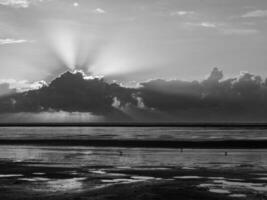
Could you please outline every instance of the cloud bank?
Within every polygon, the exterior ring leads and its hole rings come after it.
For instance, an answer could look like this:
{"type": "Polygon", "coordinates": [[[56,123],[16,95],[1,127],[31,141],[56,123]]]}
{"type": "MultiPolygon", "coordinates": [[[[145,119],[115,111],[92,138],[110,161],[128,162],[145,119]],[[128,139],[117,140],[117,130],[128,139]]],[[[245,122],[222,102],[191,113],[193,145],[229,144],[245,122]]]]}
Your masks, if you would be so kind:
{"type": "MultiPolygon", "coordinates": [[[[86,78],[84,74],[79,72],[67,72],[56,78],[48,85],[44,85],[42,88],[20,93],[10,93],[4,96],[0,100],[0,112],[5,114],[12,113],[48,113],[59,112],[82,113],[91,113],[95,115],[103,116],[112,121],[128,121],[132,120],[137,121],[225,121],[248,122],[267,122],[267,80],[264,80],[259,76],[246,72],[242,72],[239,76],[232,78],[224,78],[223,72],[216,68],[214,68],[208,77],[202,81],[193,81],[171,80],[156,79],[140,83],[140,87],[136,88],[127,88],[115,83],[107,83],[103,78],[86,78]]],[[[7,85],[2,85],[0,89],[8,91],[7,85]]]]}
{"type": "Polygon", "coordinates": [[[108,84],[102,79],[98,78],[90,79],[81,72],[66,72],[52,81],[48,86],[44,85],[41,89],[32,89],[26,92],[17,93],[7,96],[6,95],[0,99],[0,113],[12,113],[31,112],[35,113],[42,112],[59,112],[64,111],[73,113],[82,112],[92,113],[96,115],[108,115],[111,113],[117,116],[119,112],[123,117],[123,114],[113,106],[115,96],[120,102],[120,106],[123,106],[129,103],[135,105],[137,104],[137,100],[132,96],[132,91],[133,90],[121,87],[117,84],[108,84]]]}
{"type": "Polygon", "coordinates": [[[242,15],[243,18],[256,18],[267,17],[267,10],[254,10],[256,11],[252,11],[245,13],[247,14],[242,15]]]}
{"type": "Polygon", "coordinates": [[[2,5],[15,7],[20,8],[25,8],[29,7],[30,1],[28,0],[0,0],[0,4],[2,5]]]}
{"type": "Polygon", "coordinates": [[[17,44],[29,42],[29,41],[22,39],[13,39],[7,38],[5,39],[0,39],[0,45],[15,44],[17,44]]]}

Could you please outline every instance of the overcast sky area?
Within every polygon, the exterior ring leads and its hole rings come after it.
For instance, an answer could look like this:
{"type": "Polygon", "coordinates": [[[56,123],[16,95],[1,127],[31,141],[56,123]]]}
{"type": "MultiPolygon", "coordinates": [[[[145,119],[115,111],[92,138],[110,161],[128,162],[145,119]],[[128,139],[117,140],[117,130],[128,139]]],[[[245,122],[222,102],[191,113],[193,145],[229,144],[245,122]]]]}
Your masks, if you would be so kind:
{"type": "Polygon", "coordinates": [[[69,68],[73,69],[75,66],[95,75],[103,75],[112,79],[131,81],[133,80],[140,81],[158,77],[169,79],[176,78],[184,80],[202,79],[215,67],[222,69],[227,77],[238,75],[240,71],[247,71],[267,77],[266,67],[267,59],[267,0],[261,0],[134,0],[45,0],[0,0],[0,79],[9,79],[33,81],[48,80],[69,68]]]}

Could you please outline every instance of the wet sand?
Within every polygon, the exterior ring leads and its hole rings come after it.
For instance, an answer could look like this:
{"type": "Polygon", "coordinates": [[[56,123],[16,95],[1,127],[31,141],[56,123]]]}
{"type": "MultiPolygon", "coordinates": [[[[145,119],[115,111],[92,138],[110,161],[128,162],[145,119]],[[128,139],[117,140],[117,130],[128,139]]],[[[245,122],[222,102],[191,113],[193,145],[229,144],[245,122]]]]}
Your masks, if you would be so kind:
{"type": "Polygon", "coordinates": [[[0,161],[0,195],[1,199],[9,200],[18,199],[41,199],[66,200],[70,199],[115,200],[125,199],[134,200],[143,200],[147,199],[160,200],[171,200],[178,199],[182,200],[219,199],[267,199],[267,170],[258,168],[254,169],[247,165],[241,165],[236,168],[210,169],[205,168],[167,167],[158,166],[150,167],[124,167],[102,166],[90,166],[70,167],[62,165],[58,166],[35,162],[14,162],[8,161],[0,161]]]}

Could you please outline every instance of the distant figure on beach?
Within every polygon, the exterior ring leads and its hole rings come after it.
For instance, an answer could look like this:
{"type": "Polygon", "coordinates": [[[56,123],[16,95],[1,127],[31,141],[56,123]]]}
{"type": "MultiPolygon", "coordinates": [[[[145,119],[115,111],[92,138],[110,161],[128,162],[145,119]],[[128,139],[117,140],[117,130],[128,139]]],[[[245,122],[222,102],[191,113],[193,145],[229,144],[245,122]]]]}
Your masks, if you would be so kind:
{"type": "Polygon", "coordinates": [[[180,152],[183,152],[183,148],[182,149],[181,147],[180,152]]]}
{"type": "Polygon", "coordinates": [[[119,155],[122,156],[123,154],[123,153],[120,149],[119,151],[119,155]]]}
{"type": "Polygon", "coordinates": [[[228,152],[225,152],[224,155],[227,156],[228,154],[228,152]]]}

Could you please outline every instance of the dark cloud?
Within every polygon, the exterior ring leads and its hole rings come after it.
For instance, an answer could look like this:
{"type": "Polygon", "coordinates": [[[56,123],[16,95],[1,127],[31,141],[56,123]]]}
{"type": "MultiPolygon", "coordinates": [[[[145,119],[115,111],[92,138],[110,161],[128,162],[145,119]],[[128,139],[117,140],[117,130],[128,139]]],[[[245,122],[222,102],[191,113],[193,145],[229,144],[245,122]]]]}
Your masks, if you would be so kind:
{"type": "Polygon", "coordinates": [[[52,81],[49,86],[45,86],[38,90],[33,90],[22,93],[18,93],[5,97],[0,100],[0,112],[33,112],[56,111],[79,112],[90,112],[96,114],[101,114],[106,115],[118,111],[113,106],[113,102],[115,97],[119,99],[122,107],[125,103],[137,104],[137,100],[132,97],[132,91],[128,89],[120,87],[118,84],[108,84],[102,79],[95,78],[93,79],[85,79],[82,73],[76,73],[66,72],[52,81]]]}
{"type": "Polygon", "coordinates": [[[11,89],[9,84],[7,83],[3,83],[1,84],[0,85],[0,97],[3,96],[9,95],[15,93],[16,93],[16,89],[11,89]]]}
{"type": "Polygon", "coordinates": [[[158,80],[154,80],[146,83],[142,83],[142,87],[140,90],[140,95],[143,99],[144,103],[147,107],[152,107],[157,110],[171,114],[175,120],[190,121],[190,120],[203,121],[267,121],[267,87],[266,82],[262,81],[261,77],[248,73],[242,73],[239,77],[227,79],[223,79],[223,72],[215,68],[214,68],[208,78],[201,82],[195,81],[191,82],[175,80],[170,81],[158,80]]]}
{"type": "Polygon", "coordinates": [[[32,112],[34,113],[47,112],[51,113],[56,112],[84,113],[89,112],[93,114],[105,116],[107,120],[113,120],[157,121],[244,121],[267,121],[267,82],[260,77],[246,72],[240,74],[238,77],[225,79],[223,76],[223,72],[216,68],[214,68],[208,77],[202,81],[196,81],[166,80],[158,79],[140,83],[140,88],[127,88],[115,83],[108,83],[103,79],[85,77],[83,73],[77,72],[75,73],[67,72],[56,78],[47,86],[42,87],[41,89],[5,96],[0,99],[0,112],[5,113],[19,113],[32,112]]]}

